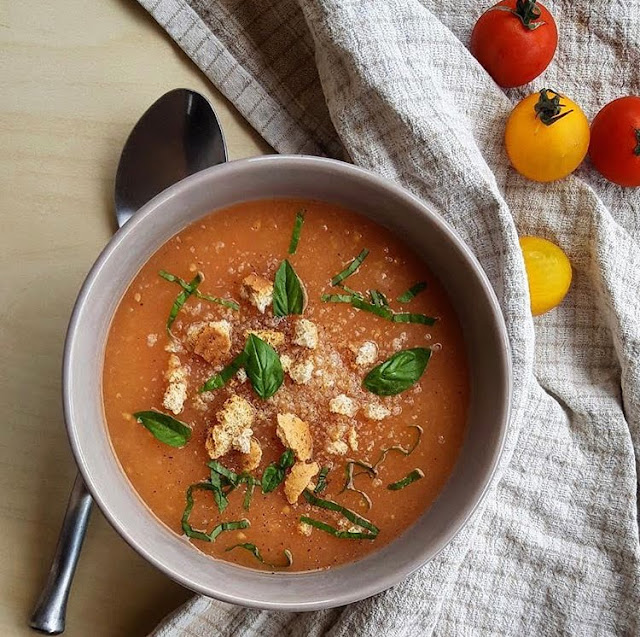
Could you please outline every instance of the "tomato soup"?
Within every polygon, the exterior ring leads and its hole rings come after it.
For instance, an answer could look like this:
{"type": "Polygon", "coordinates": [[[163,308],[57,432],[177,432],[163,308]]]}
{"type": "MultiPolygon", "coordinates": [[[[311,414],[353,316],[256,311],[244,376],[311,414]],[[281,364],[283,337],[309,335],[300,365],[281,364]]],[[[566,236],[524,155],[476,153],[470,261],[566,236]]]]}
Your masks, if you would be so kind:
{"type": "Polygon", "coordinates": [[[131,484],[152,512],[168,527],[211,556],[248,567],[289,572],[327,568],[356,560],[396,539],[431,505],[452,471],[463,440],[469,400],[469,377],[461,328],[444,288],[402,240],[365,217],[326,203],[304,200],[268,200],[247,202],[215,212],[187,227],[161,247],[136,275],[114,314],[106,348],[103,378],[104,411],[113,448],[131,484]]]}

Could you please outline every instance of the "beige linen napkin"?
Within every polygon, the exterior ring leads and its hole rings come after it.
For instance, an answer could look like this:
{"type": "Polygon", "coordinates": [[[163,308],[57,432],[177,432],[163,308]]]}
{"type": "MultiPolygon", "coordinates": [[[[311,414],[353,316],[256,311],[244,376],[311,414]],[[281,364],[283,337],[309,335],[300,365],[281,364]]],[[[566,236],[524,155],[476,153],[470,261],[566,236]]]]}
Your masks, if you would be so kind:
{"type": "Polygon", "coordinates": [[[504,456],[491,492],[469,525],[439,557],[389,592],[344,608],[303,615],[248,610],[196,597],[155,630],[156,637],[235,635],[413,636],[422,635],[640,635],[640,553],[636,502],[640,419],[640,191],[620,188],[601,179],[587,163],[572,177],[550,185],[527,181],[509,168],[502,141],[505,122],[515,100],[536,89],[550,86],[577,101],[591,118],[607,101],[625,94],[640,94],[640,0],[547,1],[561,32],[557,55],[548,71],[528,88],[504,94],[465,49],[474,20],[491,4],[462,0],[139,0],[191,58],[278,152],[322,154],[349,160],[399,182],[436,208],[473,249],[491,280],[501,302],[510,335],[514,366],[513,415],[504,456]],[[517,240],[519,234],[538,234],[559,243],[572,260],[575,281],[563,306],[533,321],[529,313],[526,281],[517,240]]]}

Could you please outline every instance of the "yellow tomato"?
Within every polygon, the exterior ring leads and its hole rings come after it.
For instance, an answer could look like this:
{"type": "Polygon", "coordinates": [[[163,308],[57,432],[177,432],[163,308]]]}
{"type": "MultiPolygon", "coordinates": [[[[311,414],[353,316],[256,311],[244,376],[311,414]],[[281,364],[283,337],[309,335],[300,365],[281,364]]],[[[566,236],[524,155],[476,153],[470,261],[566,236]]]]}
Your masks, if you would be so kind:
{"type": "Polygon", "coordinates": [[[544,89],[538,93],[535,93],[522,100],[513,110],[507,122],[505,136],[506,150],[513,167],[524,176],[535,181],[546,182],[557,180],[567,176],[577,168],[585,157],[589,146],[590,132],[588,120],[580,108],[571,100],[548,89],[544,89]]]}
{"type": "Polygon", "coordinates": [[[520,237],[520,245],[522,250],[529,286],[532,314],[536,316],[544,313],[554,308],[563,300],[569,289],[572,278],[572,269],[569,260],[565,254],[557,245],[543,238],[530,236],[520,237]]]}

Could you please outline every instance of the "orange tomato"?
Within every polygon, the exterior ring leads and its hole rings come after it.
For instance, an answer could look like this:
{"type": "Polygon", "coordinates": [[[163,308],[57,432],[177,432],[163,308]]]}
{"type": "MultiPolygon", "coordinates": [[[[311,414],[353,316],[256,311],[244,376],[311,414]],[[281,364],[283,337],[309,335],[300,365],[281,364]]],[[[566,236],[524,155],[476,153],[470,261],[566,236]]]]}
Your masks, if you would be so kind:
{"type": "Polygon", "coordinates": [[[505,134],[506,151],[513,167],[524,176],[535,181],[546,182],[558,180],[570,174],[580,165],[588,150],[590,136],[588,120],[578,105],[566,97],[546,88],[523,99],[513,110],[507,122],[505,134]]]}

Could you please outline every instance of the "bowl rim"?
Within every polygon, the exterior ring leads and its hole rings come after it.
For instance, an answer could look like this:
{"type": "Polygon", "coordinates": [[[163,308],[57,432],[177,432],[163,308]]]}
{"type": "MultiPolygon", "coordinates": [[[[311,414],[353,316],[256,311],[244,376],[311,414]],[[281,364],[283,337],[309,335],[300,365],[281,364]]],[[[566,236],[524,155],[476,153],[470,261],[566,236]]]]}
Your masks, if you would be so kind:
{"type": "MultiPolygon", "coordinates": [[[[500,304],[484,270],[471,250],[444,219],[410,191],[380,175],[352,164],[328,158],[304,155],[267,155],[231,161],[214,166],[187,177],[157,195],[139,210],[112,236],[91,267],[80,289],[74,305],[65,338],[62,372],[63,411],[66,429],[76,464],[94,500],[111,526],[141,556],[173,580],[197,593],[229,603],[268,610],[307,611],[324,609],[356,602],[384,591],[404,580],[427,563],[434,559],[448,546],[467,524],[485,498],[496,477],[496,473],[505,445],[512,407],[512,362],[510,344],[500,304]],[[170,199],[184,195],[197,184],[208,181],[212,175],[223,175],[246,170],[256,164],[272,164],[274,168],[281,169],[292,163],[312,170],[317,167],[330,168],[359,180],[365,185],[373,185],[385,189],[411,207],[417,208],[445,234],[472,267],[486,295],[500,345],[498,353],[500,366],[504,373],[504,402],[497,435],[498,441],[491,454],[491,463],[484,472],[484,483],[474,501],[447,531],[440,545],[427,556],[418,556],[405,568],[387,573],[376,582],[363,583],[361,587],[330,601],[284,602],[256,600],[226,593],[222,587],[216,591],[190,578],[187,574],[170,569],[159,557],[139,544],[131,529],[107,506],[84,458],[72,416],[71,374],[73,363],[73,348],[83,309],[101,269],[117,250],[122,240],[138,226],[146,222],[163,205],[170,199]]],[[[275,577],[290,577],[303,576],[309,572],[276,573],[275,577]]],[[[181,539],[174,533],[176,540],[181,539]]]]}

